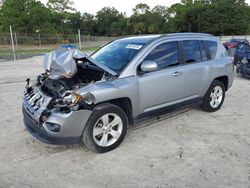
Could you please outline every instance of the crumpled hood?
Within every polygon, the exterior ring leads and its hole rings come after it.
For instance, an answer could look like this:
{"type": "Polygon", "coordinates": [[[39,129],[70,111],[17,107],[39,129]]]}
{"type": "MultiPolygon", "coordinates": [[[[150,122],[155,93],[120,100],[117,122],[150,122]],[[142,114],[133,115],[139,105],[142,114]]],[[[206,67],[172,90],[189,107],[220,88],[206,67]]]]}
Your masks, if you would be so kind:
{"type": "Polygon", "coordinates": [[[118,74],[107,67],[99,63],[92,58],[77,49],[71,49],[69,50],[56,50],[49,53],[44,56],[43,64],[45,69],[51,72],[50,74],[53,78],[57,79],[61,77],[65,77],[70,78],[75,75],[77,71],[76,60],[83,60],[85,59],[90,62],[96,65],[105,71],[109,73],[114,76],[118,74]]]}

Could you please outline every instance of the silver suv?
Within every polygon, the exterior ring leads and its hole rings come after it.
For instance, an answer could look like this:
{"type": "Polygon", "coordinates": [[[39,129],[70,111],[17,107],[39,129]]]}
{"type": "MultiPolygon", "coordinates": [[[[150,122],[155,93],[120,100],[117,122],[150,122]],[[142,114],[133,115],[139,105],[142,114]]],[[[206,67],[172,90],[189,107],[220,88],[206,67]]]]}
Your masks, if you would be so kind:
{"type": "Polygon", "coordinates": [[[82,142],[89,148],[98,152],[107,152],[117,147],[125,137],[128,126],[136,123],[142,117],[182,105],[192,103],[199,104],[205,111],[212,112],[219,110],[223,103],[225,92],[231,87],[233,80],[233,59],[227,55],[226,50],[217,38],[208,34],[189,33],[141,36],[131,37],[115,40],[106,45],[96,52],[89,56],[75,49],[54,51],[48,54],[44,58],[45,73],[39,75],[31,86],[28,78],[23,100],[23,108],[24,124],[32,135],[43,142],[55,144],[73,144],[82,142]]]}

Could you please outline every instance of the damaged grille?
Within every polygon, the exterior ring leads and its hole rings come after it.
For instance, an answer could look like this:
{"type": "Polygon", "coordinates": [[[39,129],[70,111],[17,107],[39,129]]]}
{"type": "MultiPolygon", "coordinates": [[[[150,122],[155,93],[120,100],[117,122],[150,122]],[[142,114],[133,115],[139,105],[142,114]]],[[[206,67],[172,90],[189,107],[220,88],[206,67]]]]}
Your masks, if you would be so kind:
{"type": "Polygon", "coordinates": [[[24,103],[27,109],[34,115],[36,115],[35,114],[40,116],[45,109],[46,109],[50,102],[51,102],[52,98],[42,93],[38,87],[34,87],[30,92],[26,92],[24,95],[24,103]]]}

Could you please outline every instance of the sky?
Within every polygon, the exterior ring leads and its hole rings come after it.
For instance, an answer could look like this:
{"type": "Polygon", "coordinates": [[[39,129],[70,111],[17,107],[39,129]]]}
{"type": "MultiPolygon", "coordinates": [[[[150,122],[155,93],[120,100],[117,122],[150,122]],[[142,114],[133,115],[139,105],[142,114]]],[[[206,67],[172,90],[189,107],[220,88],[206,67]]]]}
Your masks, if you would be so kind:
{"type": "MultiPolygon", "coordinates": [[[[173,4],[175,3],[179,3],[181,1],[179,0],[73,0],[75,4],[74,7],[79,11],[83,13],[84,12],[94,14],[106,6],[111,7],[117,8],[116,9],[121,12],[126,12],[127,16],[129,16],[132,14],[132,10],[137,4],[141,3],[145,3],[149,5],[152,8],[157,5],[163,5],[169,7],[173,4]]],[[[45,4],[47,3],[47,0],[39,0],[45,4]]]]}

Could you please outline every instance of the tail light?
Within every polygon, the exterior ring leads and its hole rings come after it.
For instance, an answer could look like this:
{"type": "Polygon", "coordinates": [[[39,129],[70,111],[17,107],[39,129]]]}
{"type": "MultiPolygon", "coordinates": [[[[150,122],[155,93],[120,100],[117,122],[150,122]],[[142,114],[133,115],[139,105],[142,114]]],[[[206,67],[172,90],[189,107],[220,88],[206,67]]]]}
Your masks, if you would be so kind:
{"type": "Polygon", "coordinates": [[[232,48],[236,48],[237,45],[235,44],[231,44],[227,47],[232,48]]]}

